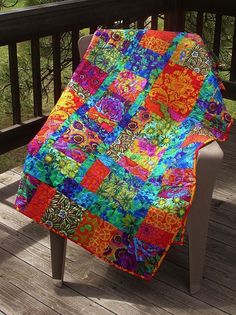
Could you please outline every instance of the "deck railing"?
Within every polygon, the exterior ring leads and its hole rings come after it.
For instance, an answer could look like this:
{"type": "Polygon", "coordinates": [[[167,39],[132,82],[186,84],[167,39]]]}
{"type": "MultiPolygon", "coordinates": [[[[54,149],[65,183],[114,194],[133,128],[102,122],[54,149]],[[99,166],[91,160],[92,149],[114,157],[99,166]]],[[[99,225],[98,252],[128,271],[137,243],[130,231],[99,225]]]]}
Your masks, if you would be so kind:
{"type": "MultiPolygon", "coordinates": [[[[42,77],[40,61],[40,38],[47,36],[52,36],[53,82],[54,100],[55,104],[61,93],[62,86],[61,77],[61,38],[63,33],[70,32],[71,40],[71,65],[74,70],[79,61],[77,43],[81,29],[89,28],[91,34],[98,26],[127,28],[132,27],[143,28],[147,26],[152,29],[158,29],[158,17],[164,19],[164,30],[185,31],[185,21],[186,11],[196,11],[196,27],[195,32],[202,35],[204,28],[204,14],[209,13],[214,15],[215,21],[213,29],[209,31],[214,33],[213,51],[217,57],[220,53],[222,22],[224,16],[236,17],[235,0],[164,0],[78,0],[71,0],[18,10],[0,14],[0,46],[7,46],[9,58],[9,74],[11,90],[12,116],[12,125],[0,131],[0,154],[21,146],[27,143],[38,131],[46,119],[42,109],[42,77]],[[33,100],[33,118],[25,121],[21,118],[22,106],[20,96],[20,82],[17,50],[19,42],[30,41],[31,47],[32,80],[33,100]]],[[[234,22],[234,32],[231,55],[230,76],[228,81],[224,81],[227,90],[223,96],[236,101],[236,22],[234,22]]]]}

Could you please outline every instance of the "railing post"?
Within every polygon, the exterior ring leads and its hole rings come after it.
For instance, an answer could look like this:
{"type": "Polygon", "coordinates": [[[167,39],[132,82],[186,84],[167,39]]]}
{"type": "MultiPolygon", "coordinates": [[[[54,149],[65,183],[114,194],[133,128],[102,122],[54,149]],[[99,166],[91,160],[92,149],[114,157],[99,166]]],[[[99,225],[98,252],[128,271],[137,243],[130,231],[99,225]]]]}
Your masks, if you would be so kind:
{"type": "Polygon", "coordinates": [[[197,14],[197,18],[196,33],[201,36],[202,36],[203,30],[203,28],[204,16],[202,11],[199,11],[197,14]]]}
{"type": "Polygon", "coordinates": [[[60,45],[60,41],[61,37],[60,34],[52,35],[53,58],[53,65],[54,77],[53,75],[54,83],[54,103],[56,104],[61,94],[61,58],[60,45]]]}
{"type": "Polygon", "coordinates": [[[158,28],[158,14],[154,15],[152,15],[151,18],[151,29],[153,30],[157,30],[158,28]]]}
{"type": "Polygon", "coordinates": [[[13,124],[20,124],[21,122],[21,111],[20,96],[19,77],[18,66],[17,51],[17,47],[16,43],[11,43],[13,44],[9,44],[8,48],[9,54],[9,64],[10,80],[11,88],[12,102],[13,120],[13,124]]]}
{"type": "Polygon", "coordinates": [[[233,44],[232,53],[231,66],[230,75],[230,79],[231,81],[235,81],[236,79],[236,20],[235,18],[234,27],[233,44]]]}
{"type": "Polygon", "coordinates": [[[170,31],[184,31],[185,27],[185,12],[182,10],[175,10],[177,11],[173,11],[167,12],[165,13],[164,22],[164,29],[170,31]]]}
{"type": "Polygon", "coordinates": [[[216,56],[219,57],[220,52],[221,36],[222,19],[222,15],[220,14],[216,14],[215,30],[214,35],[214,39],[213,50],[216,56]]]}
{"type": "Polygon", "coordinates": [[[80,59],[78,49],[79,32],[79,29],[76,29],[72,30],[72,71],[74,71],[78,65],[80,61],[80,59]]]}

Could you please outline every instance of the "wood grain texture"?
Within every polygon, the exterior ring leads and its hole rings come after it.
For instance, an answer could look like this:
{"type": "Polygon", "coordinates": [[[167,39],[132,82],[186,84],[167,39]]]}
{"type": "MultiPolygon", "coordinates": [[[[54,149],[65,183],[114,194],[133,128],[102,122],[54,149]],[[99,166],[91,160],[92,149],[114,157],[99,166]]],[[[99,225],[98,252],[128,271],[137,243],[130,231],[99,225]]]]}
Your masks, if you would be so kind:
{"type": "Polygon", "coordinates": [[[32,266],[25,264],[23,260],[13,256],[7,251],[0,249],[0,255],[2,258],[1,269],[7,281],[13,284],[18,288],[42,303],[48,308],[48,311],[53,310],[58,314],[66,314],[70,315],[75,314],[96,314],[100,315],[111,314],[111,312],[97,304],[92,302],[90,298],[87,298],[77,292],[64,286],[62,289],[56,288],[51,280],[50,276],[37,269],[32,266]],[[9,268],[15,272],[13,273],[8,273],[9,268]]]}
{"type": "Polygon", "coordinates": [[[48,307],[30,295],[26,293],[15,284],[7,281],[4,276],[1,276],[0,287],[0,307],[3,313],[8,315],[33,314],[39,315],[44,314],[55,315],[59,313],[48,307]]]}

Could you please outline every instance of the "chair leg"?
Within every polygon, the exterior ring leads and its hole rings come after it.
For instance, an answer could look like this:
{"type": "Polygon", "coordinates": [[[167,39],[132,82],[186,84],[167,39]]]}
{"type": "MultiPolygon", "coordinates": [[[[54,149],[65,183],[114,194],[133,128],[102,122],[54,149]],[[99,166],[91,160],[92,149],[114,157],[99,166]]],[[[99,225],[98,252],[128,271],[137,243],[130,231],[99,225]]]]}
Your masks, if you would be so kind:
{"type": "Polygon", "coordinates": [[[52,273],[52,277],[54,282],[57,287],[61,287],[63,283],[64,271],[65,264],[66,248],[67,240],[63,238],[55,233],[51,231],[50,232],[51,253],[52,273]]]}
{"type": "Polygon", "coordinates": [[[223,157],[223,152],[217,142],[214,141],[200,149],[199,151],[197,163],[197,185],[195,194],[188,218],[187,227],[189,239],[189,265],[190,293],[193,294],[197,292],[200,288],[203,272],[204,261],[208,229],[208,223],[210,211],[211,200],[215,182],[217,172],[223,157]]]}

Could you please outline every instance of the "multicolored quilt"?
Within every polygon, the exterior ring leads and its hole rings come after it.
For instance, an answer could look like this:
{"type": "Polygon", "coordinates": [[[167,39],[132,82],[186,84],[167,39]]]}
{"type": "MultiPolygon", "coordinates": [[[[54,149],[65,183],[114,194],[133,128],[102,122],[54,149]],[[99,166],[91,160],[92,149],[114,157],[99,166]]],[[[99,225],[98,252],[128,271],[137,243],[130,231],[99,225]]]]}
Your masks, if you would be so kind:
{"type": "Polygon", "coordinates": [[[195,34],[145,30],[105,30],[99,29],[95,33],[85,55],[41,130],[28,145],[28,152],[16,201],[16,207],[22,213],[62,236],[70,239],[105,261],[127,272],[145,279],[151,279],[173,242],[182,243],[186,218],[192,202],[196,185],[196,162],[198,149],[214,140],[225,141],[227,136],[232,120],[223,103],[215,67],[201,38],[195,34]]]}

